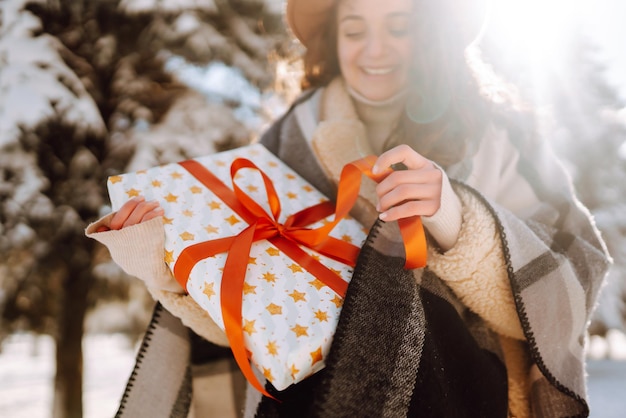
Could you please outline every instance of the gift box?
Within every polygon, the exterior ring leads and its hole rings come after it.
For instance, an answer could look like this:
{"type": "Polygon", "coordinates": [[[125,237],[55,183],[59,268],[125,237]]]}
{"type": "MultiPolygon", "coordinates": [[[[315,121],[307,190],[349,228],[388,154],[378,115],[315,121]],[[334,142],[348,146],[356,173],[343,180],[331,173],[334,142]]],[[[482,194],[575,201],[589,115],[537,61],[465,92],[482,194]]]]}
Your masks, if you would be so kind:
{"type": "Polygon", "coordinates": [[[353,272],[350,260],[355,258],[367,232],[355,219],[330,213],[334,206],[319,192],[259,143],[188,161],[110,177],[107,184],[114,211],[133,196],[143,195],[147,200],[158,200],[164,210],[165,247],[164,259],[191,296],[227,334],[240,367],[242,352],[279,391],[323,368],[342,305],[342,295],[353,272]],[[230,313],[224,319],[224,304],[230,305],[230,313]],[[310,246],[294,242],[302,237],[310,246]],[[265,234],[271,238],[257,239],[265,234]],[[238,329],[233,333],[233,321],[238,329]]]}

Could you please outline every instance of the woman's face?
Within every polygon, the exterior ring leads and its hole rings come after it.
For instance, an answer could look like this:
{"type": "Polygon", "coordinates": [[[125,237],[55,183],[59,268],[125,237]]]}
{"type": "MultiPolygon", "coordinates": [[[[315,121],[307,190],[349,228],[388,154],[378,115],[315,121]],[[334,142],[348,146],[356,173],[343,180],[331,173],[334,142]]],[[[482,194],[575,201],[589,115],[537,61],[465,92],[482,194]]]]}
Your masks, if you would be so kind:
{"type": "Polygon", "coordinates": [[[366,98],[373,101],[381,101],[391,98],[407,86],[412,47],[411,43],[412,7],[412,0],[341,0],[338,9],[338,24],[337,47],[340,70],[349,86],[366,98]]]}

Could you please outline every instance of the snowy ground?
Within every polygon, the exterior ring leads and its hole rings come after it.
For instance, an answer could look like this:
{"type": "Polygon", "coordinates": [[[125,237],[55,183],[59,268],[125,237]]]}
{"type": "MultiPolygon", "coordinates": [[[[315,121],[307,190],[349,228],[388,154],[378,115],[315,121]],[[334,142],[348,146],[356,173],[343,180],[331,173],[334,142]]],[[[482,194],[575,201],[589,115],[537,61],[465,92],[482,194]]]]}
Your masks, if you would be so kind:
{"type": "MultiPolygon", "coordinates": [[[[0,417],[23,418],[49,418],[51,410],[54,348],[52,339],[45,337],[35,337],[25,334],[11,336],[5,343],[0,358],[0,417]]],[[[93,335],[85,339],[85,389],[84,402],[85,418],[109,418],[113,416],[134,362],[135,350],[122,335],[93,335]]],[[[626,361],[589,360],[589,392],[593,418],[623,418],[626,407],[626,361]]]]}
{"type": "MultiPolygon", "coordinates": [[[[49,418],[53,399],[52,385],[54,374],[54,343],[50,337],[34,337],[30,335],[13,335],[3,344],[3,350],[0,354],[0,417],[15,418],[49,418]]],[[[134,364],[135,350],[124,336],[114,335],[96,335],[86,338],[84,344],[85,368],[83,405],[85,418],[112,418],[134,364]]]]}

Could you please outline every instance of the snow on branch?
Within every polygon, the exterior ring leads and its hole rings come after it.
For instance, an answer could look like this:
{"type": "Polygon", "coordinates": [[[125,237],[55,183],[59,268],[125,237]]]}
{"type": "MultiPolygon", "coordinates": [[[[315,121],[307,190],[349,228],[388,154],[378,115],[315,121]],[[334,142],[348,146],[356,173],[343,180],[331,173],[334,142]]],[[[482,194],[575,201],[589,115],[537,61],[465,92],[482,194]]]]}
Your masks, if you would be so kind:
{"type": "Polygon", "coordinates": [[[122,0],[119,5],[120,9],[128,14],[151,13],[155,12],[176,13],[188,10],[198,10],[210,13],[216,13],[218,9],[215,4],[214,0],[122,0]]]}
{"type": "Polygon", "coordinates": [[[98,108],[78,77],[65,63],[61,57],[60,52],[65,47],[55,38],[46,34],[39,34],[43,29],[38,18],[24,8],[28,0],[5,0],[0,3],[0,11],[2,18],[0,33],[0,148],[16,143],[23,132],[34,132],[38,126],[52,120],[75,127],[78,135],[90,133],[103,134],[106,129],[98,108]]]}

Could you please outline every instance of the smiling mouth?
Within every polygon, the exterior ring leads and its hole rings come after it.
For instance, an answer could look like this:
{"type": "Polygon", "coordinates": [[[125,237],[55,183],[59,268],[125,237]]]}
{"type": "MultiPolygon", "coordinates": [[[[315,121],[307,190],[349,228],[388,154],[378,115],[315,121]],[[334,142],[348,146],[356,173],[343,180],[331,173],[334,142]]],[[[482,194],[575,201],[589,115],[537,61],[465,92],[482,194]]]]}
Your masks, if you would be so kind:
{"type": "Polygon", "coordinates": [[[371,75],[386,75],[391,73],[394,69],[394,67],[382,67],[378,68],[362,67],[363,70],[366,74],[371,75]]]}

